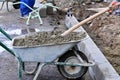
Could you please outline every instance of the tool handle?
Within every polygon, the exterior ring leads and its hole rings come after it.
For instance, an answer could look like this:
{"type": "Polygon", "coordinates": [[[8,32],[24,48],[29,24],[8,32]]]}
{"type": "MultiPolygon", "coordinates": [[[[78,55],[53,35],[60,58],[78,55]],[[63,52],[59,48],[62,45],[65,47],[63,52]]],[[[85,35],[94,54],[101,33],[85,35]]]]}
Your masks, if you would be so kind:
{"type": "Polygon", "coordinates": [[[116,6],[120,5],[120,3],[119,3],[114,6],[112,6],[108,7],[101,11],[93,15],[82,21],[72,27],[60,35],[63,36],[64,36],[70,33],[81,26],[82,25],[95,18],[103,14],[112,8],[116,7],[116,6]]]}

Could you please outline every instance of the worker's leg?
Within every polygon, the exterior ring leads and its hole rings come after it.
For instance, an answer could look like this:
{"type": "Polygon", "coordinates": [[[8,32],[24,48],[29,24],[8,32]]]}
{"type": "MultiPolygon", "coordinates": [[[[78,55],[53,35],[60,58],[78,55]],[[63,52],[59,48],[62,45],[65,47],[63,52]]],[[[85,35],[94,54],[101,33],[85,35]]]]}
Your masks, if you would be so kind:
{"type": "MultiPolygon", "coordinates": [[[[20,4],[20,10],[21,16],[29,15],[29,14],[32,10],[28,8],[28,7],[23,4],[20,4]]],[[[21,0],[21,2],[23,2],[32,8],[33,8],[35,1],[36,0],[21,0]]]]}

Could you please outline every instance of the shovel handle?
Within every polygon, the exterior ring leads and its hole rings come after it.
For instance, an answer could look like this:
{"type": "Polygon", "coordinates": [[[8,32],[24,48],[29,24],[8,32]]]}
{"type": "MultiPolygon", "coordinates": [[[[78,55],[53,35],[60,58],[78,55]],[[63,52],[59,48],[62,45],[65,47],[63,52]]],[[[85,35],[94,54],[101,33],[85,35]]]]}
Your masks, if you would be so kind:
{"type": "Polygon", "coordinates": [[[120,3],[119,3],[114,6],[108,7],[101,11],[93,15],[82,21],[72,27],[60,35],[63,36],[64,36],[70,33],[81,26],[82,25],[95,18],[103,14],[112,8],[116,7],[116,6],[120,5],[120,3]]]}

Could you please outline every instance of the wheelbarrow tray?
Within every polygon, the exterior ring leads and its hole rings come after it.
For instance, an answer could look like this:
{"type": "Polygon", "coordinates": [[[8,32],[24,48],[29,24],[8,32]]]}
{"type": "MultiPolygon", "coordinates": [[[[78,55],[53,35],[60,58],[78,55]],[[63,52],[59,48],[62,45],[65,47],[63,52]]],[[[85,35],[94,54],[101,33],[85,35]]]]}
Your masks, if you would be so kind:
{"type": "Polygon", "coordinates": [[[45,62],[50,62],[54,60],[58,57],[63,54],[69,49],[76,45],[78,43],[76,42],[70,42],[72,43],[68,43],[56,45],[49,45],[45,46],[47,45],[43,46],[36,47],[22,48],[13,48],[16,54],[21,57],[22,61],[30,61],[45,62]]]}
{"type": "MultiPolygon", "coordinates": [[[[37,62],[49,62],[53,61],[63,54],[67,51],[73,47],[82,40],[77,40],[79,41],[65,42],[67,43],[56,44],[42,45],[31,47],[19,47],[21,48],[13,46],[13,49],[16,54],[23,60],[21,61],[28,62],[26,61],[37,62]]],[[[15,38],[19,38],[21,37],[17,37],[15,38]]],[[[13,41],[14,43],[14,39],[15,39],[14,37],[13,41]]]]}

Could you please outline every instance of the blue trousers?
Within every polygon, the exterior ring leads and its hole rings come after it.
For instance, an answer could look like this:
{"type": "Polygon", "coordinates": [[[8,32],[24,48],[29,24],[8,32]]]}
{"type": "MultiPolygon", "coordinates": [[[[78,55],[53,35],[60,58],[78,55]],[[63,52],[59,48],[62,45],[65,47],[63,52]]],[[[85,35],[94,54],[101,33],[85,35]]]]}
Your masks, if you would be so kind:
{"type": "MultiPolygon", "coordinates": [[[[24,16],[29,14],[30,11],[31,13],[31,9],[30,9],[23,4],[20,4],[20,10],[21,16],[24,16]]],[[[35,4],[35,0],[20,0],[20,1],[25,3],[32,8],[33,8],[34,4],[35,4]]]]}

